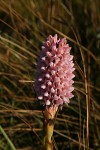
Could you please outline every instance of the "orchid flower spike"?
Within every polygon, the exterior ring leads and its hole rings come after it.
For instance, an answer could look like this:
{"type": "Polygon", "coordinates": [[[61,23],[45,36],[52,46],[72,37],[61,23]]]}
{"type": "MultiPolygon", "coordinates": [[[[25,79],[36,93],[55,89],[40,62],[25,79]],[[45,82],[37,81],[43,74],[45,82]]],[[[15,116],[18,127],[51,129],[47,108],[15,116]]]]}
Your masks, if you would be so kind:
{"type": "Polygon", "coordinates": [[[39,56],[38,59],[36,75],[35,88],[36,93],[39,100],[41,104],[45,106],[47,108],[58,106],[63,106],[64,103],[68,104],[73,96],[72,92],[74,89],[73,85],[72,84],[74,83],[73,79],[75,76],[73,73],[74,69],[75,70],[73,61],[73,57],[70,53],[71,48],[67,43],[66,39],[65,38],[61,39],[57,39],[57,33],[54,37],[50,35],[49,36],[45,42],[44,41],[42,48],[41,46],[41,51],[39,56]]]}

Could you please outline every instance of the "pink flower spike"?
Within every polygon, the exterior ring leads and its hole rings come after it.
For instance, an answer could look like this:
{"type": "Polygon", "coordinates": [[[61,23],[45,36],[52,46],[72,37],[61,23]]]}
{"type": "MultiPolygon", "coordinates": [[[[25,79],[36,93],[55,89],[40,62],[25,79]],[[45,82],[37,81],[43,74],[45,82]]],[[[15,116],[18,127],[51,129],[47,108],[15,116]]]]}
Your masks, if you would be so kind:
{"type": "Polygon", "coordinates": [[[42,48],[41,49],[40,55],[38,59],[36,77],[35,86],[35,90],[38,98],[41,102],[41,104],[45,105],[45,107],[51,110],[56,107],[61,106],[63,106],[64,103],[67,104],[71,101],[70,100],[73,96],[72,91],[74,90],[73,83],[74,83],[73,78],[76,76],[72,73],[75,69],[73,61],[73,55],[70,54],[71,48],[67,42],[65,38],[59,39],[57,37],[57,33],[54,37],[50,35],[49,36],[45,42],[44,41],[42,48]]]}

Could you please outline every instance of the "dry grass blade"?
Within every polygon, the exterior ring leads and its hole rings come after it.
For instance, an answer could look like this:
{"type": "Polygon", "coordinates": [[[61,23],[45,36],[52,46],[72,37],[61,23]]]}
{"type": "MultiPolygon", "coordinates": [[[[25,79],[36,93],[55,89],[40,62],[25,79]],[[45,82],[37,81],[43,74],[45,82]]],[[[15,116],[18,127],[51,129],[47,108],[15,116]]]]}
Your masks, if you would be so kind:
{"type": "MultiPolygon", "coordinates": [[[[99,60],[100,40],[99,36],[100,32],[99,30],[100,26],[100,1],[92,1],[88,0],[83,2],[78,0],[73,1],[55,0],[40,1],[32,0],[21,0],[20,2],[11,0],[1,0],[0,3],[0,123],[4,132],[8,134],[9,138],[15,146],[17,150],[24,149],[28,150],[28,148],[31,150],[43,149],[43,134],[42,130],[43,126],[43,117],[41,111],[42,108],[38,104],[34,90],[35,73],[37,57],[41,44],[45,39],[48,35],[57,33],[61,37],[65,37],[69,42],[72,48],[71,52],[74,56],[75,68],[76,68],[75,75],[75,84],[74,82],[75,89],[74,93],[75,97],[71,100],[68,106],[65,105],[61,112],[60,110],[55,123],[54,142],[54,149],[59,150],[71,150],[76,149],[83,150],[94,149],[99,150],[100,144],[100,118],[99,114],[100,106],[99,97],[100,87],[99,64],[99,60]]],[[[9,143],[6,144],[4,135],[0,134],[0,148],[6,147],[4,150],[12,149],[9,147],[9,143]]]]}

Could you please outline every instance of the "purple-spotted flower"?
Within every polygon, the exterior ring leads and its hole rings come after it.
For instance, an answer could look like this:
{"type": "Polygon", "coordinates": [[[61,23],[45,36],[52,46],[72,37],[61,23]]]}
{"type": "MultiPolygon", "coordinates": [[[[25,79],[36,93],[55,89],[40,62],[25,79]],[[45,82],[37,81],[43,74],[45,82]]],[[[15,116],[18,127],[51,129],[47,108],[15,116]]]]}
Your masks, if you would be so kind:
{"type": "Polygon", "coordinates": [[[50,35],[47,39],[43,44],[42,49],[38,58],[37,68],[35,85],[35,89],[37,96],[40,101],[40,103],[48,108],[57,106],[62,106],[65,102],[67,105],[70,101],[70,97],[71,99],[73,96],[72,92],[74,89],[73,85],[72,84],[74,83],[73,79],[75,76],[73,73],[74,69],[75,70],[73,61],[73,57],[70,53],[71,48],[67,43],[67,42],[65,38],[61,39],[57,39],[57,33],[54,37],[50,35]]]}

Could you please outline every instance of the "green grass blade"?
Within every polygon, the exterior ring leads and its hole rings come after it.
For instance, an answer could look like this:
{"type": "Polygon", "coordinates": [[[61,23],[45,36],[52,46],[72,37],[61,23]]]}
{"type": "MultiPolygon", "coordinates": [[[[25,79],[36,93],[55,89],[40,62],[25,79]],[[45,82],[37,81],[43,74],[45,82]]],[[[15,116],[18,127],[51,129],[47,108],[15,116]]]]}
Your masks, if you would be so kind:
{"type": "Polygon", "coordinates": [[[12,150],[16,150],[16,149],[12,142],[7,135],[2,127],[0,125],[0,130],[3,135],[9,144],[12,150]]]}

